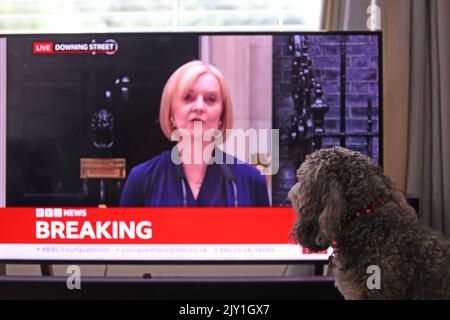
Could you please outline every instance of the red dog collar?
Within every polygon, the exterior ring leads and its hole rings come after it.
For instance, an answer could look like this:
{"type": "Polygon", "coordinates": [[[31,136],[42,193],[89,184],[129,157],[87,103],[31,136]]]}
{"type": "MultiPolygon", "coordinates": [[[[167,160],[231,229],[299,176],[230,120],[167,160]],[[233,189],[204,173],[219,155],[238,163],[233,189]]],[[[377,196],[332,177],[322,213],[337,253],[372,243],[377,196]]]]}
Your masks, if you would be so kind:
{"type": "Polygon", "coordinates": [[[346,218],[346,225],[350,224],[353,221],[361,217],[371,213],[373,210],[385,204],[385,199],[381,196],[379,196],[373,201],[365,205],[355,212],[346,218]]]}

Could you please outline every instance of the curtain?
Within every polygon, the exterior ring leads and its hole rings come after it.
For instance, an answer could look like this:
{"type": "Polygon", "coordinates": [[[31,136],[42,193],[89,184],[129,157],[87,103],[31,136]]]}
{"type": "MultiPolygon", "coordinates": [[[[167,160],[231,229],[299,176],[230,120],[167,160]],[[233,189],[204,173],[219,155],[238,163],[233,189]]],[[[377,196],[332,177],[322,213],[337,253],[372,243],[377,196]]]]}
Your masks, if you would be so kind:
{"type": "Polygon", "coordinates": [[[450,82],[450,52],[449,48],[450,38],[450,23],[448,19],[450,15],[450,2],[446,0],[416,0],[412,2],[411,19],[411,63],[409,119],[407,182],[406,187],[407,191],[420,196],[421,216],[424,223],[450,237],[450,102],[449,98],[450,82]]]}
{"type": "Polygon", "coordinates": [[[321,24],[321,29],[328,30],[366,30],[366,23],[367,19],[366,10],[371,0],[324,0],[323,4],[321,24]]]}

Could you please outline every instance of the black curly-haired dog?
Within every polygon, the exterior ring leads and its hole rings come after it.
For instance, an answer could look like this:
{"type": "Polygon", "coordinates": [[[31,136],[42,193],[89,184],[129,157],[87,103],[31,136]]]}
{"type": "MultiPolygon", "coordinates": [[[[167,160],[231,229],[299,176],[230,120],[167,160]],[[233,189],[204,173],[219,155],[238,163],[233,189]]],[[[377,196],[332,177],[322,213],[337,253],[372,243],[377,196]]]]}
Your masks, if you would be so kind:
{"type": "Polygon", "coordinates": [[[334,249],[334,255],[329,267],[333,270],[336,286],[346,299],[450,299],[450,241],[442,235],[419,224],[415,211],[407,203],[406,199],[388,176],[384,175],[381,168],[373,164],[370,159],[357,152],[340,147],[333,147],[316,151],[308,156],[297,171],[298,182],[290,190],[289,197],[298,216],[291,232],[295,240],[311,251],[323,250],[332,245],[334,249]],[[375,272],[380,276],[378,280],[374,280],[375,272]]]}

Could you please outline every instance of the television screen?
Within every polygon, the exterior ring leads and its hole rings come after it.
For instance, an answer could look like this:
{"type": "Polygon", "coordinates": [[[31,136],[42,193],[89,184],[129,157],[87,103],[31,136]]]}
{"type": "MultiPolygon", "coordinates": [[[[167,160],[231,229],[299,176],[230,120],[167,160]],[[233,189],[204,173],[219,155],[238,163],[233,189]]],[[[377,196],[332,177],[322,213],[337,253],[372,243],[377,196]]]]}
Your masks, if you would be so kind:
{"type": "Polygon", "coordinates": [[[0,151],[0,163],[4,169],[0,174],[5,190],[0,190],[0,199],[5,205],[0,216],[0,259],[7,261],[216,261],[221,262],[258,261],[279,262],[327,259],[332,249],[313,254],[292,242],[289,235],[295,216],[287,196],[289,190],[296,181],[296,170],[308,154],[318,149],[339,145],[362,152],[382,165],[381,33],[375,32],[352,32],[346,33],[278,32],[274,33],[154,33],[9,35],[0,37],[0,117],[7,120],[0,133],[5,149],[0,151]]]}

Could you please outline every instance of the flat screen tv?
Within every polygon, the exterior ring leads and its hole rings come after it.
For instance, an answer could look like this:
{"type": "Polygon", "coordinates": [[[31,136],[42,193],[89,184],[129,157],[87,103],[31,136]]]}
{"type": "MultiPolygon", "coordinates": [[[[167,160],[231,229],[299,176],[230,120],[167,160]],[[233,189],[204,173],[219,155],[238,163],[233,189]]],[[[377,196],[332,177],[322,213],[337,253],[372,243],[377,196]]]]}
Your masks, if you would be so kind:
{"type": "Polygon", "coordinates": [[[1,129],[0,177],[5,190],[0,190],[0,198],[5,207],[0,209],[0,261],[93,262],[203,262],[234,263],[241,262],[284,263],[327,259],[331,249],[318,253],[311,253],[291,241],[288,235],[296,216],[286,195],[296,180],[295,172],[307,155],[317,149],[339,145],[360,151],[382,166],[381,32],[276,32],[272,33],[141,33],[0,35],[0,118],[6,123],[1,129]],[[170,140],[167,135],[180,127],[199,124],[213,130],[209,140],[217,146],[206,153],[213,161],[199,177],[190,177],[186,167],[175,162],[186,155],[180,149],[180,141],[190,141],[183,136],[170,140]],[[205,73],[179,68],[192,61],[188,66],[206,64],[214,66],[205,73]]]}

